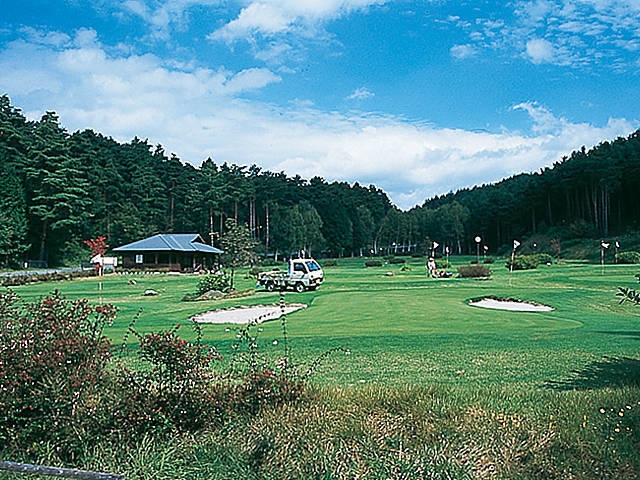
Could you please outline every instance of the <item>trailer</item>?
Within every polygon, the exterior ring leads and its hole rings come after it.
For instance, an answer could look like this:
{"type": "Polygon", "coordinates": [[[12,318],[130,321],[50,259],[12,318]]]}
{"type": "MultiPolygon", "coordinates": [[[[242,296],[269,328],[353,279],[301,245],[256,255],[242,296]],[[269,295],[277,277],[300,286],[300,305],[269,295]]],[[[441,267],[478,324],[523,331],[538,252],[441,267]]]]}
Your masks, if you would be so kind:
{"type": "Polygon", "coordinates": [[[306,290],[315,290],[323,283],[323,271],[320,265],[311,257],[306,259],[292,259],[289,261],[287,271],[283,272],[275,270],[258,273],[258,285],[263,287],[270,292],[276,290],[283,290],[291,288],[300,293],[306,290]]]}

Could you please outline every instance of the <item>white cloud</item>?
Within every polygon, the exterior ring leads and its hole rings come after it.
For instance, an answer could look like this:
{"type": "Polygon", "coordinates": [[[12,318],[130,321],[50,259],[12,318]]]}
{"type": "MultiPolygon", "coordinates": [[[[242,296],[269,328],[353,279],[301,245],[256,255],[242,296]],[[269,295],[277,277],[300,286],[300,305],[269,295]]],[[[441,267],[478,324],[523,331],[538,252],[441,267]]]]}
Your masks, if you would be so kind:
{"type": "MultiPolygon", "coordinates": [[[[591,65],[601,65],[603,58],[617,70],[636,71],[638,58],[628,54],[636,49],[640,41],[640,0],[621,2],[613,0],[518,0],[504,6],[512,10],[513,15],[500,14],[504,20],[479,17],[467,22],[458,19],[456,25],[468,35],[468,39],[478,52],[485,50],[502,52],[506,55],[520,54],[535,64],[549,63],[576,68],[584,68],[591,65]]],[[[470,15],[475,15],[474,10],[469,10],[470,15]]],[[[450,52],[455,56],[456,50],[450,52]]]]}
{"type": "Polygon", "coordinates": [[[469,44],[463,45],[455,45],[451,47],[450,52],[452,56],[459,59],[463,59],[471,57],[476,55],[477,51],[474,46],[469,44]]]}
{"type": "Polygon", "coordinates": [[[358,88],[352,93],[347,97],[347,99],[352,100],[363,100],[371,98],[375,96],[375,94],[367,89],[366,87],[362,87],[358,88]]]}
{"type": "Polygon", "coordinates": [[[512,108],[528,113],[533,125],[529,134],[505,130],[501,133],[473,132],[414,123],[388,115],[324,112],[303,101],[282,107],[239,99],[242,93],[280,80],[267,69],[251,69],[240,71],[201,69],[180,70],[168,67],[156,56],[115,56],[106,52],[89,32],[83,32],[64,50],[23,41],[15,42],[0,51],[0,90],[10,92],[13,103],[33,119],[39,118],[45,110],[57,110],[62,125],[71,131],[89,128],[126,143],[136,136],[164,146],[166,151],[197,165],[209,156],[220,162],[261,165],[264,169],[310,178],[317,175],[327,179],[374,184],[386,191],[395,203],[404,208],[423,202],[428,197],[455,189],[493,181],[524,171],[532,171],[551,164],[583,144],[589,146],[633,132],[633,124],[623,119],[612,119],[604,126],[574,123],[533,102],[522,103],[512,108]]]}
{"type": "Polygon", "coordinates": [[[125,14],[137,16],[150,26],[150,37],[161,40],[167,40],[170,36],[173,27],[182,25],[187,20],[189,10],[194,7],[209,6],[219,4],[221,0],[162,0],[158,1],[132,0],[125,0],[119,5],[121,9],[125,14]]]}
{"type": "Polygon", "coordinates": [[[250,68],[242,71],[228,78],[225,84],[225,93],[230,94],[234,94],[246,91],[263,88],[269,84],[280,82],[281,78],[265,68],[250,68]]]}
{"type": "Polygon", "coordinates": [[[297,29],[303,30],[323,21],[374,5],[383,4],[390,0],[273,0],[269,1],[254,1],[241,10],[237,18],[230,21],[225,25],[211,34],[209,38],[229,42],[241,39],[253,37],[258,34],[265,37],[270,37],[297,29]]]}
{"type": "Polygon", "coordinates": [[[253,3],[241,11],[238,18],[228,23],[223,27],[212,34],[209,38],[216,39],[221,39],[227,41],[232,41],[239,37],[249,36],[259,31],[264,34],[269,35],[281,32],[288,28],[295,18],[287,14],[275,5],[262,3],[253,3]]]}
{"type": "Polygon", "coordinates": [[[67,34],[59,32],[52,32],[39,30],[32,27],[24,27],[21,31],[30,43],[55,47],[60,47],[68,44],[71,39],[67,34]]]}
{"type": "Polygon", "coordinates": [[[529,40],[526,44],[526,53],[531,59],[533,63],[538,63],[551,62],[553,59],[553,45],[548,41],[544,39],[536,38],[529,40]]]}

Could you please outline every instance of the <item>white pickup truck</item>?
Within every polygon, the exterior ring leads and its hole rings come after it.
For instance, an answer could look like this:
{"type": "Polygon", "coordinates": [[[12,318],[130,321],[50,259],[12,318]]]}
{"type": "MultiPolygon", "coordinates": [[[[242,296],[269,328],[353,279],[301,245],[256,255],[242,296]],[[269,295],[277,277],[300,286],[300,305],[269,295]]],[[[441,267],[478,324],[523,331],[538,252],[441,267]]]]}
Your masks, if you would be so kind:
{"type": "Polygon", "coordinates": [[[306,259],[291,259],[289,262],[287,272],[282,272],[275,270],[258,273],[258,285],[264,287],[267,291],[282,290],[291,288],[300,293],[306,290],[314,290],[319,287],[323,280],[323,271],[320,265],[313,259],[310,258],[306,259]]]}

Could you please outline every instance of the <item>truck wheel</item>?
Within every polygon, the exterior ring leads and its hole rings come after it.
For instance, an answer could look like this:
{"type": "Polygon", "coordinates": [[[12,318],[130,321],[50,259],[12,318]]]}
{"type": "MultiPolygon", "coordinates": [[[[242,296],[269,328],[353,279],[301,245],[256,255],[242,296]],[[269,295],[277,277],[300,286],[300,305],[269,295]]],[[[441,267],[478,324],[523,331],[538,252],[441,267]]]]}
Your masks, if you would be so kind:
{"type": "Polygon", "coordinates": [[[267,282],[265,286],[266,291],[271,292],[272,292],[275,290],[275,286],[274,282],[267,282]]]}
{"type": "Polygon", "coordinates": [[[294,287],[296,292],[300,293],[304,292],[305,288],[303,284],[301,283],[296,283],[295,287],[294,287]]]}

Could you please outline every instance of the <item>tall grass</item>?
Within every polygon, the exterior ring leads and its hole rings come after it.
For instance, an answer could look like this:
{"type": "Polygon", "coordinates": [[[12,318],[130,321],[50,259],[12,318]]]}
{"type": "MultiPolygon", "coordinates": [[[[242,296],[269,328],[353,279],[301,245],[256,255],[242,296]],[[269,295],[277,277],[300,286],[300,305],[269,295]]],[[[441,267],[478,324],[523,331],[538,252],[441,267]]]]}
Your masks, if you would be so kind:
{"type": "Polygon", "coordinates": [[[433,385],[429,387],[406,387],[316,388],[308,401],[263,411],[261,415],[239,417],[217,429],[158,441],[149,437],[106,444],[95,449],[90,457],[94,459],[88,466],[98,470],[124,473],[130,479],[375,479],[632,479],[640,478],[640,405],[637,388],[606,389],[598,391],[553,391],[514,392],[506,389],[477,389],[472,392],[464,388],[433,385]]]}

